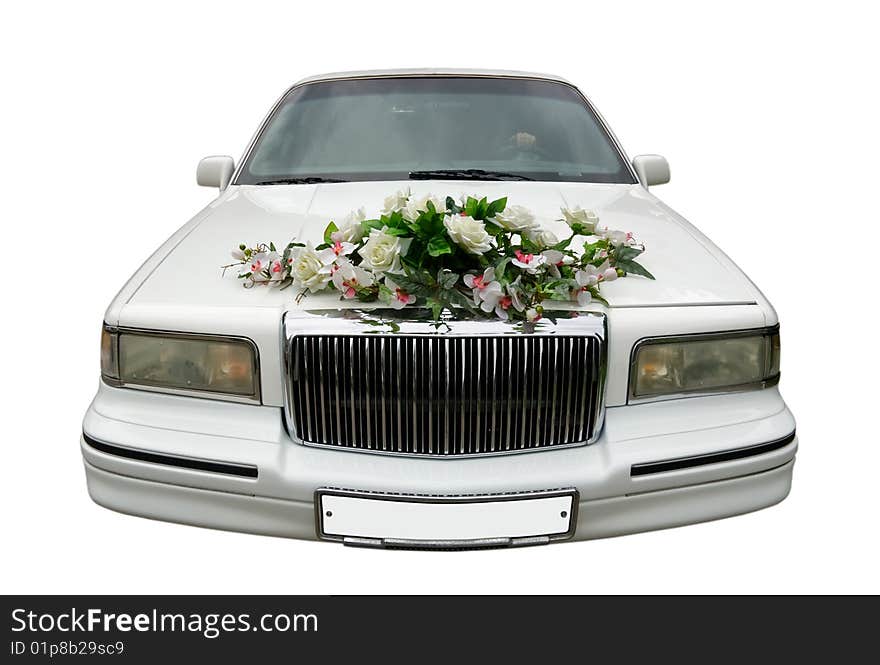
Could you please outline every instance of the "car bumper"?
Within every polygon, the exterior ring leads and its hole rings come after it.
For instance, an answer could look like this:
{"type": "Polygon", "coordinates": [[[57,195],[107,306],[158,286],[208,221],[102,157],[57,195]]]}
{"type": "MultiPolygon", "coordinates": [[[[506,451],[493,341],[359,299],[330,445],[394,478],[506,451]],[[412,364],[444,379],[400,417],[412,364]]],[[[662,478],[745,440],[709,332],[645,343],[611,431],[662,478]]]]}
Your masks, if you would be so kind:
{"type": "Polygon", "coordinates": [[[797,444],[794,419],[775,388],[740,394],[694,398],[607,409],[602,437],[591,446],[465,459],[431,459],[399,457],[304,446],[291,442],[283,426],[280,408],[225,403],[101,386],[85,417],[81,444],[90,496],[99,504],[125,513],[205,527],[305,539],[320,539],[315,506],[317,490],[330,488],[391,495],[443,498],[570,490],[576,493],[578,507],[573,528],[564,538],[574,540],[605,537],[695,523],[753,511],[780,502],[789,492],[797,444]]]}

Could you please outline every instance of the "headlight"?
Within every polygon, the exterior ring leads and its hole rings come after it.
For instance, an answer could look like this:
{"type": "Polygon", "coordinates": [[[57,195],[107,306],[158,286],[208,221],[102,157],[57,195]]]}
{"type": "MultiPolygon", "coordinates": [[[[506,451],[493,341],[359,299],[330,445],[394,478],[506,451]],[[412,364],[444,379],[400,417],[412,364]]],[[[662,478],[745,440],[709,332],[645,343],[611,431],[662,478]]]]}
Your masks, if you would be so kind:
{"type": "Polygon", "coordinates": [[[125,330],[115,330],[105,328],[102,338],[102,375],[111,385],[129,385],[156,389],[211,394],[254,400],[259,400],[259,385],[256,348],[250,340],[226,337],[125,330]]]}
{"type": "Polygon", "coordinates": [[[632,397],[639,398],[700,392],[715,392],[764,386],[778,380],[780,348],[778,329],[718,334],[704,334],[681,337],[670,337],[644,340],[636,346],[633,356],[630,384],[632,397]]]}

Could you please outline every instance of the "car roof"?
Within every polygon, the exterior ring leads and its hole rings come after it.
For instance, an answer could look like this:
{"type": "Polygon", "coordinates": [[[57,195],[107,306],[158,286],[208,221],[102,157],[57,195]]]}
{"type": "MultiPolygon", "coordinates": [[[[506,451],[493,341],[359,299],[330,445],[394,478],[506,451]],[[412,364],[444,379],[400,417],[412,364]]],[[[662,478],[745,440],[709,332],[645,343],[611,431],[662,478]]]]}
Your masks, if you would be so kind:
{"type": "Polygon", "coordinates": [[[294,86],[303,84],[321,81],[360,78],[382,78],[405,77],[438,76],[489,77],[502,77],[529,78],[556,81],[571,84],[567,80],[559,76],[541,73],[509,70],[449,68],[403,68],[399,69],[385,69],[335,72],[307,77],[296,82],[294,86]]]}

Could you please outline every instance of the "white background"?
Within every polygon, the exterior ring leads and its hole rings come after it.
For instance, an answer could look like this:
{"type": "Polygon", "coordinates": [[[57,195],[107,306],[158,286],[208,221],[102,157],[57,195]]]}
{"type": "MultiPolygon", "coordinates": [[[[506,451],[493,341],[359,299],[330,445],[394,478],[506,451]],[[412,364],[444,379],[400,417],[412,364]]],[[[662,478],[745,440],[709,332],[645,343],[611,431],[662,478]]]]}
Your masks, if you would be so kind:
{"type": "MultiPolygon", "coordinates": [[[[878,275],[878,22],[866,3],[699,3],[651,2],[599,3],[356,2],[214,2],[149,4],[138,10],[126,3],[18,3],[5,8],[0,35],[0,109],[3,275],[3,434],[0,454],[4,545],[0,549],[1,592],[221,593],[496,592],[878,592],[879,352],[877,341],[878,275]],[[207,154],[240,154],[265,112],[287,85],[305,75],[343,69],[429,65],[521,69],[559,73],[586,90],[631,154],[656,151],[670,158],[674,180],[656,193],[703,229],[760,285],[779,312],[783,328],[783,393],[797,418],[801,444],[792,493],[784,503],[758,513],[696,526],[613,539],[531,549],[446,554],[372,551],[199,529],[125,516],[98,507],[88,498],[78,445],[80,421],[98,383],[98,332],[104,308],[125,280],[160,243],[215,195],[194,185],[196,160],[207,154]]],[[[209,271],[219,257],[198,257],[209,271]]]]}

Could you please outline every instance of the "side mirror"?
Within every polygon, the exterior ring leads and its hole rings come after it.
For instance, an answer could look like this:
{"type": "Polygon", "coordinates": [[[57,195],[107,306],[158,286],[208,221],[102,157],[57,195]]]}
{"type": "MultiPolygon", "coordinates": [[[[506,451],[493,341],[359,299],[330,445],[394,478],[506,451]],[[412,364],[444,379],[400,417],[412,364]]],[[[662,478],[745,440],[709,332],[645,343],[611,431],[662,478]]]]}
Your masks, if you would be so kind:
{"type": "Polygon", "coordinates": [[[664,184],[670,182],[670,169],[667,160],[662,156],[653,154],[637,155],[633,160],[632,163],[641,184],[646,188],[650,186],[664,184]]]}
{"type": "Polygon", "coordinates": [[[234,170],[234,161],[232,157],[228,156],[210,156],[202,159],[199,163],[197,169],[197,182],[199,186],[216,187],[223,191],[228,185],[232,177],[234,170]]]}

